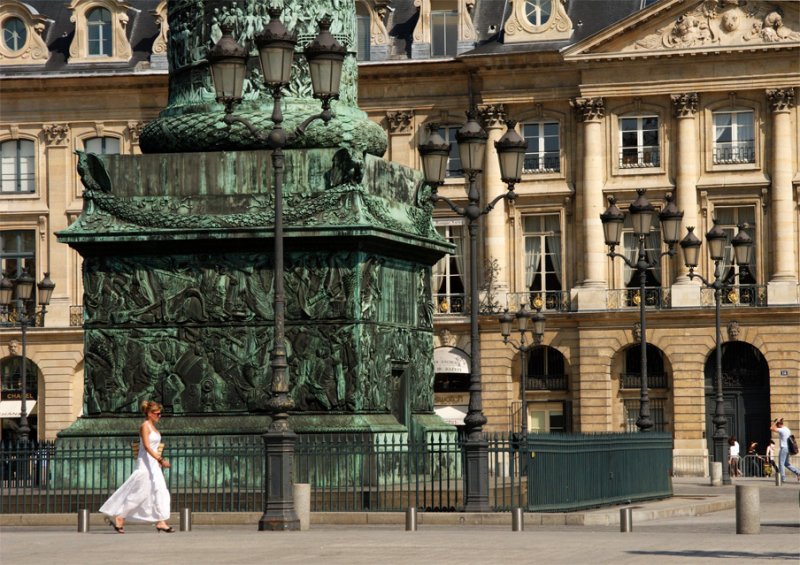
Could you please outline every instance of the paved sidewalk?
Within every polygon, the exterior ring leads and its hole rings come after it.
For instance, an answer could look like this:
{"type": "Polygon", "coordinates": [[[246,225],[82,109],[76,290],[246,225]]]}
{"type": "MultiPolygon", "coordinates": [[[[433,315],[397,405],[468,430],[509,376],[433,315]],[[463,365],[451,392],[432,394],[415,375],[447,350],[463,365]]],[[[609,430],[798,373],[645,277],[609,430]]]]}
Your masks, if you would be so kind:
{"type": "MultiPolygon", "coordinates": [[[[638,513],[652,512],[647,520],[634,514],[633,533],[620,533],[618,524],[602,524],[600,520],[584,522],[582,527],[560,523],[533,524],[527,514],[525,532],[510,532],[510,525],[469,525],[469,521],[434,526],[421,519],[418,532],[405,532],[402,524],[343,526],[315,524],[308,532],[258,532],[253,524],[204,526],[195,524],[193,531],[164,535],[155,533],[152,526],[128,524],[125,536],[116,534],[109,526],[93,526],[89,534],[77,534],[74,519],[70,525],[2,527],[0,561],[4,565],[55,563],[77,564],[110,563],[122,565],[154,560],[161,564],[232,564],[257,562],[284,563],[364,564],[381,563],[527,563],[718,563],[723,558],[742,563],[765,559],[797,563],[800,558],[800,484],[794,481],[777,488],[771,481],[752,479],[739,482],[760,486],[761,535],[735,535],[735,510],[730,503],[727,509],[701,514],[669,514],[666,510],[711,500],[733,502],[734,487],[709,487],[701,479],[675,479],[675,499],[638,504],[638,513]]],[[[619,515],[619,507],[583,513],[587,515],[619,515]]]]}

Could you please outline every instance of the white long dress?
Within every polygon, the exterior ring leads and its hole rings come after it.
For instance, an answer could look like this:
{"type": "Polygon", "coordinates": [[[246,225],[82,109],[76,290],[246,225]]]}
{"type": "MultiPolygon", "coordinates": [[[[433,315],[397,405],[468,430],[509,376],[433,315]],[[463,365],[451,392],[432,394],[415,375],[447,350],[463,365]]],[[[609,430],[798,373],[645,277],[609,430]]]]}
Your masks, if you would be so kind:
{"type": "MultiPolygon", "coordinates": [[[[113,493],[100,509],[101,513],[113,517],[121,517],[127,520],[154,522],[170,519],[170,496],[162,470],[157,460],[151,456],[140,442],[137,460],[137,467],[131,475],[118,490],[113,493]]],[[[148,436],[150,449],[156,453],[162,436],[156,431],[151,431],[148,436]]]]}

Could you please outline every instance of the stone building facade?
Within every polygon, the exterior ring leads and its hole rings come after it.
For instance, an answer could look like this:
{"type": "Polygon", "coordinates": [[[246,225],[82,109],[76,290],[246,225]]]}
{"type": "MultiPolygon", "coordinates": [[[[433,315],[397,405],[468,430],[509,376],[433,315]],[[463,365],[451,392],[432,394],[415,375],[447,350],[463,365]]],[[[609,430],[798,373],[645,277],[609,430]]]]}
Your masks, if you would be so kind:
{"type": "MultiPolygon", "coordinates": [[[[386,129],[389,141],[385,159],[420,169],[417,147],[433,124],[452,141],[469,107],[476,107],[488,136],[484,170],[478,180],[484,203],[503,191],[493,142],[503,136],[508,118],[528,142],[525,170],[512,206],[502,202],[482,220],[479,258],[484,315],[480,315],[482,391],[488,430],[518,429],[524,388],[529,430],[599,432],[633,430],[639,404],[639,300],[646,300],[651,409],[657,428],[674,434],[676,456],[706,456],[713,425],[715,327],[713,294],[689,278],[680,251],[649,272],[644,298],[629,269],[607,257],[600,217],[612,195],[624,211],[641,187],[657,207],[669,192],[701,240],[715,220],[732,236],[741,223],[755,241],[755,261],[722,298],[723,384],[730,433],[741,441],[767,441],[769,420],[782,415],[790,426],[800,427],[800,211],[800,119],[795,101],[800,91],[800,5],[787,1],[680,0],[529,0],[504,4],[490,1],[358,0],[359,106],[386,129]],[[520,354],[501,340],[497,316],[539,298],[548,323],[542,345],[530,353],[524,387],[520,354]]],[[[52,3],[9,1],[0,8],[0,26],[16,17],[51,49],[48,57],[37,49],[0,50],[2,105],[0,144],[24,160],[18,140],[32,143],[33,189],[0,192],[0,230],[4,231],[3,266],[8,271],[8,232],[25,232],[26,248],[14,252],[30,257],[38,275],[49,270],[57,288],[44,327],[29,331],[28,356],[38,369],[39,438],[51,438],[80,414],[82,399],[82,337],[69,312],[79,312],[82,295],[78,257],[52,235],[72,222],[82,207],[73,149],[94,146],[136,154],[139,128],[166,104],[165,3],[76,0],[56,14],[46,13],[52,3]],[[131,47],[129,59],[113,42],[106,62],[71,54],[70,28],[89,22],[68,15],[91,13],[91,3],[111,11],[131,47]]],[[[443,206],[434,210],[438,227],[457,247],[434,271],[437,409],[455,424],[465,410],[469,341],[466,227],[443,206]]],[[[465,203],[464,180],[454,151],[448,178],[439,193],[465,203]]],[[[20,332],[2,328],[0,357],[8,366],[20,332]]],[[[714,269],[704,240],[698,273],[713,278],[714,269]]],[[[651,256],[667,249],[654,230],[646,245],[651,256]]],[[[631,254],[634,243],[628,225],[618,252],[631,254]]]]}

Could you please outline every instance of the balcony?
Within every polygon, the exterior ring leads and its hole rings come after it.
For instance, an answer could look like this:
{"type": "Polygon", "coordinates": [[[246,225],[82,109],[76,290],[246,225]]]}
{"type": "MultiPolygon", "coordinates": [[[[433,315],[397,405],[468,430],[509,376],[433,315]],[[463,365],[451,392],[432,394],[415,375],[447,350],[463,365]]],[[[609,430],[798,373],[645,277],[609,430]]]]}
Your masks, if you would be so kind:
{"type": "Polygon", "coordinates": [[[526,390],[533,391],[568,391],[567,380],[567,376],[562,374],[563,375],[528,375],[526,379],[526,390]]]}
{"type": "MultiPolygon", "coordinates": [[[[607,292],[607,309],[613,310],[639,309],[641,300],[640,292],[638,288],[627,288],[625,289],[609,289],[607,292]]],[[[669,288],[655,287],[646,287],[644,297],[646,308],[659,310],[671,308],[671,294],[669,288]]]]}
{"type": "Polygon", "coordinates": [[[468,312],[466,307],[467,299],[466,294],[435,294],[434,299],[436,308],[435,313],[439,315],[455,315],[462,316],[467,315],[468,312]]]}
{"type": "Polygon", "coordinates": [[[523,173],[534,174],[540,174],[560,172],[560,152],[545,152],[543,153],[529,154],[525,156],[523,167],[523,173]]]}
{"type": "MultiPolygon", "coordinates": [[[[624,389],[641,389],[641,373],[620,373],[620,387],[624,389]]],[[[663,373],[652,373],[648,372],[648,389],[667,389],[667,375],[663,373]]]]}
{"type": "Polygon", "coordinates": [[[523,303],[531,310],[541,309],[544,312],[569,312],[571,307],[570,296],[570,291],[554,290],[552,291],[534,291],[519,293],[508,293],[506,306],[511,311],[517,311],[523,303]]]}
{"type": "Polygon", "coordinates": [[[624,169],[647,168],[660,167],[660,151],[658,147],[638,147],[636,148],[623,148],[620,152],[619,168],[624,169]]]}
{"type": "MultiPolygon", "coordinates": [[[[737,285],[721,292],[721,307],[767,307],[767,285],[737,285]]],[[[701,288],[701,306],[706,307],[715,307],[714,290],[709,288],[701,288]]]]}
{"type": "MultiPolygon", "coordinates": [[[[0,327],[7,326],[18,326],[19,320],[17,307],[13,304],[12,304],[3,309],[0,306],[0,327]]],[[[40,327],[44,326],[41,311],[37,311],[30,327],[40,327]]],[[[32,312],[35,307],[32,303],[29,307],[29,312],[32,312]]]]}
{"type": "Polygon", "coordinates": [[[729,143],[715,143],[713,150],[713,160],[714,164],[726,165],[729,164],[746,164],[755,162],[755,151],[754,142],[729,143]]]}

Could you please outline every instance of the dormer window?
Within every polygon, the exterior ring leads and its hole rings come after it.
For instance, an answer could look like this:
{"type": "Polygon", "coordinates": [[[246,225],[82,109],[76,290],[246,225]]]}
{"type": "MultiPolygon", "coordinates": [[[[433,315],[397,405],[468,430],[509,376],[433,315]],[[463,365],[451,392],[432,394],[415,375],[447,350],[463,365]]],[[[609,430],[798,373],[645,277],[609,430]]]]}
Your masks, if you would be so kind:
{"type": "Polygon", "coordinates": [[[573,32],[573,24],[568,15],[563,0],[522,0],[511,3],[511,13],[504,26],[504,43],[518,43],[540,41],[548,41],[569,39],[573,32]]]}
{"type": "Polygon", "coordinates": [[[457,54],[458,42],[458,12],[455,10],[432,10],[431,15],[431,57],[453,57],[457,54]]]}
{"type": "Polygon", "coordinates": [[[525,5],[525,10],[528,21],[535,26],[540,26],[545,24],[549,19],[551,15],[552,5],[551,0],[526,0],[525,5]]]}
{"type": "Polygon", "coordinates": [[[4,20],[2,28],[2,34],[4,46],[9,50],[15,52],[22,50],[27,41],[27,27],[21,19],[14,17],[4,20]]]}
{"type": "Polygon", "coordinates": [[[112,56],[112,39],[111,14],[106,8],[95,8],[90,11],[87,18],[88,36],[88,54],[91,56],[112,56]]]}
{"type": "Polygon", "coordinates": [[[370,53],[371,35],[370,31],[371,25],[371,19],[366,7],[359,3],[356,3],[356,57],[358,61],[366,61],[370,60],[370,53]]]}

